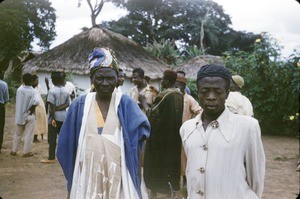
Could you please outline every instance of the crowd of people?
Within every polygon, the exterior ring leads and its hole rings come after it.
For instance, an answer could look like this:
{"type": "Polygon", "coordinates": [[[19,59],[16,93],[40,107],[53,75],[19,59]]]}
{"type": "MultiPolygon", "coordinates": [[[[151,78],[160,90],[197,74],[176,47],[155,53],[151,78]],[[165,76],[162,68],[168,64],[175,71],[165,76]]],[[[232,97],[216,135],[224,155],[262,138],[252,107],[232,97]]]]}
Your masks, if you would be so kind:
{"type": "MultiPolygon", "coordinates": [[[[48,158],[40,161],[44,163],[55,163],[57,157],[67,181],[68,198],[123,198],[127,199],[144,198],[222,198],[227,199],[242,198],[262,198],[265,170],[265,156],[258,122],[254,117],[251,102],[240,92],[245,83],[241,76],[231,74],[225,66],[218,64],[210,64],[200,67],[196,77],[199,103],[192,97],[184,71],[165,70],[163,74],[160,89],[150,84],[149,79],[142,68],[135,68],[130,76],[134,85],[131,89],[129,95],[122,93],[122,86],[126,76],[124,71],[119,67],[115,54],[110,48],[94,48],[88,56],[91,85],[86,94],[76,96],[76,88],[66,81],[65,73],[53,72],[51,76],[53,87],[49,88],[49,80],[46,79],[48,90],[45,104],[38,90],[37,76],[26,73],[22,76],[23,84],[17,89],[15,121],[17,127],[13,139],[11,155],[16,156],[21,137],[24,136],[23,158],[33,156],[31,149],[32,143],[38,141],[38,135],[48,135],[49,151],[48,158]]],[[[0,114],[5,116],[5,105],[9,100],[7,84],[0,79],[0,114]]],[[[3,125],[0,125],[0,152],[3,139],[3,125]]]]}

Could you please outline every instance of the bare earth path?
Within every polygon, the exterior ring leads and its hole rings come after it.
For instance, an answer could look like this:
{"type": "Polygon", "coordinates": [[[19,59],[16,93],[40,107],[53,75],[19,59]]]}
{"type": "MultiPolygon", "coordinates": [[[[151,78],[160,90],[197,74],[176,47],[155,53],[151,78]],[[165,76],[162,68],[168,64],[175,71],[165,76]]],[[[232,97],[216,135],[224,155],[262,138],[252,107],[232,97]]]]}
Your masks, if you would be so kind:
{"type": "MultiPolygon", "coordinates": [[[[4,147],[7,149],[2,149],[2,153],[0,153],[0,196],[4,199],[65,199],[67,194],[65,178],[60,167],[59,163],[51,164],[43,164],[39,161],[47,156],[48,152],[48,146],[46,138],[38,143],[33,143],[33,147],[32,152],[36,155],[28,158],[22,158],[22,150],[23,144],[22,142],[17,156],[9,156],[12,145],[12,135],[15,130],[13,108],[11,104],[7,108],[7,113],[4,140],[4,147]]],[[[267,159],[265,185],[263,199],[295,199],[299,193],[299,186],[300,172],[296,172],[296,167],[299,160],[299,138],[293,137],[262,136],[262,138],[267,159]]]]}

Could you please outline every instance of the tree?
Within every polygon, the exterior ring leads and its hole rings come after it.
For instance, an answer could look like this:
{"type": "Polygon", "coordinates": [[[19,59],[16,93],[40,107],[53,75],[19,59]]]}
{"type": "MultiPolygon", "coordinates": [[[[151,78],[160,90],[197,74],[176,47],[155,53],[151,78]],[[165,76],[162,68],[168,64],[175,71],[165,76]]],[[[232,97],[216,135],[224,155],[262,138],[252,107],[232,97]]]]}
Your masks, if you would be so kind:
{"type": "MultiPolygon", "coordinates": [[[[210,0],[150,0],[129,0],[124,5],[130,13],[117,21],[105,22],[102,25],[111,30],[119,33],[133,39],[135,41],[143,46],[147,46],[147,43],[153,44],[155,41],[158,42],[163,39],[170,41],[179,41],[187,47],[196,45],[199,48],[201,53],[206,53],[220,55],[224,52],[232,48],[239,48],[239,46],[236,47],[238,40],[234,40],[237,34],[241,34],[240,39],[248,38],[242,36],[244,32],[236,32],[229,27],[231,23],[229,15],[225,14],[222,7],[216,3],[210,0]]],[[[257,37],[250,38],[252,44],[257,37]]]]}
{"type": "Polygon", "coordinates": [[[9,60],[10,60],[18,56],[22,51],[30,50],[33,49],[31,45],[35,38],[39,40],[38,44],[41,48],[45,49],[49,48],[51,43],[56,35],[55,30],[55,26],[56,16],[54,12],[55,11],[51,4],[48,0],[6,0],[0,4],[0,72],[3,72],[7,69],[9,60]]]}
{"type": "Polygon", "coordinates": [[[131,38],[144,46],[148,43],[161,40],[163,38],[171,40],[181,40],[188,44],[197,44],[198,47],[200,43],[200,34],[201,22],[205,17],[207,22],[204,28],[204,30],[208,37],[205,42],[211,41],[211,43],[216,41],[216,38],[212,35],[219,33],[221,28],[223,33],[229,30],[228,26],[231,22],[229,16],[223,13],[223,11],[219,5],[214,2],[207,0],[187,0],[183,1],[177,0],[154,0],[150,1],[146,0],[129,0],[125,5],[129,12],[129,14],[117,21],[109,22],[103,24],[107,27],[112,30],[120,33],[131,38]]]}
{"type": "MultiPolygon", "coordinates": [[[[90,0],[86,0],[91,12],[91,19],[92,25],[93,27],[97,25],[96,20],[96,19],[102,10],[104,5],[104,3],[108,2],[112,2],[119,6],[120,6],[125,3],[125,0],[103,0],[97,1],[99,0],[94,1],[90,0]]],[[[81,5],[81,1],[83,0],[78,0],[78,7],[82,6],[81,5]]]]}

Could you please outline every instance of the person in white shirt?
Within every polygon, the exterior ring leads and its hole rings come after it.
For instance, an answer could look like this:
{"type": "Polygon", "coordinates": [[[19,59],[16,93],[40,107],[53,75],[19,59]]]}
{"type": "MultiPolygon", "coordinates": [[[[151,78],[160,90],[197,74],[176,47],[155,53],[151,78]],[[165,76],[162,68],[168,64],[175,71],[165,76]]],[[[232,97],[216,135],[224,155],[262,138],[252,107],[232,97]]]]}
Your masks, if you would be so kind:
{"type": "Polygon", "coordinates": [[[22,77],[24,84],[20,86],[17,90],[16,98],[15,119],[15,123],[17,127],[15,133],[14,133],[12,150],[10,154],[13,156],[16,156],[18,149],[19,144],[24,133],[24,147],[23,151],[24,151],[23,157],[29,157],[33,156],[31,149],[34,135],[35,123],[35,107],[39,104],[39,100],[38,96],[36,92],[32,86],[32,75],[26,72],[22,77]]]}
{"type": "Polygon", "coordinates": [[[153,87],[148,84],[144,78],[144,70],[140,68],[135,68],[132,72],[132,82],[133,82],[135,86],[131,88],[130,92],[130,96],[139,106],[144,113],[145,113],[145,111],[139,99],[139,97],[140,95],[145,97],[146,99],[146,103],[150,106],[152,105],[156,96],[156,91],[153,87]]]}
{"type": "Polygon", "coordinates": [[[232,78],[230,86],[230,90],[228,98],[226,100],[225,104],[231,112],[235,113],[236,114],[251,116],[253,117],[254,116],[253,112],[253,108],[252,104],[248,98],[241,93],[241,91],[244,85],[244,80],[241,76],[237,75],[233,75],[232,78]]]}
{"type": "Polygon", "coordinates": [[[43,159],[42,158],[41,163],[54,163],[56,162],[55,158],[55,154],[57,142],[57,138],[59,134],[60,130],[67,115],[67,110],[65,110],[69,107],[70,103],[70,95],[68,91],[64,86],[64,78],[61,74],[60,72],[52,72],[51,77],[52,81],[54,85],[49,91],[47,97],[47,102],[49,105],[50,109],[49,113],[48,126],[48,145],[49,143],[48,157],[47,159],[43,159]]]}
{"type": "Polygon", "coordinates": [[[9,94],[8,86],[7,84],[3,79],[4,73],[3,75],[1,71],[0,74],[0,154],[1,152],[3,141],[4,132],[5,120],[5,104],[10,101],[9,94]]]}
{"type": "Polygon", "coordinates": [[[63,77],[64,81],[64,87],[66,88],[70,95],[71,101],[72,102],[76,97],[77,96],[76,89],[75,85],[71,82],[66,80],[66,73],[64,72],[62,72],[63,77]]]}
{"type": "MultiPolygon", "coordinates": [[[[66,73],[64,72],[58,72],[62,77],[64,82],[64,84],[63,82],[65,88],[66,88],[70,95],[72,101],[76,98],[77,94],[76,90],[76,86],[71,82],[66,80],[66,73]]],[[[50,89],[50,88],[54,87],[53,82],[52,82],[51,86],[48,78],[49,77],[45,77],[45,82],[47,89],[48,92],[50,89]]]]}
{"type": "Polygon", "coordinates": [[[180,133],[184,149],[187,156],[187,166],[186,171],[188,198],[201,198],[214,199],[218,198],[227,199],[238,199],[242,198],[253,199],[261,198],[263,193],[265,170],[265,156],[261,138],[261,134],[260,127],[257,120],[251,117],[234,114],[225,106],[225,101],[228,95],[231,76],[229,70],[222,65],[211,64],[201,67],[197,74],[197,84],[200,106],[204,109],[199,115],[192,119],[185,122],[180,129],[180,133]]]}

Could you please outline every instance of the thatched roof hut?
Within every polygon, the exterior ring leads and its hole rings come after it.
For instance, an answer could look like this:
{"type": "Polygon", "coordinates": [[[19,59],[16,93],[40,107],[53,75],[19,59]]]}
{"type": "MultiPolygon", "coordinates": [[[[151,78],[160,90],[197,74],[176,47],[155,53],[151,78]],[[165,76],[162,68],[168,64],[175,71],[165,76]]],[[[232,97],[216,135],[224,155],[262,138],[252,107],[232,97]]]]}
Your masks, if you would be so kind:
{"type": "Polygon", "coordinates": [[[181,70],[185,72],[187,78],[191,78],[195,79],[197,75],[198,70],[203,66],[207,64],[216,63],[223,63],[222,59],[218,56],[208,55],[200,55],[185,62],[181,65],[179,66],[177,70],[181,70]]]}
{"type": "Polygon", "coordinates": [[[23,68],[23,72],[41,71],[45,72],[60,71],[64,71],[67,73],[71,73],[79,75],[85,75],[89,74],[88,65],[88,60],[87,58],[90,52],[96,47],[108,47],[114,50],[120,67],[130,76],[133,69],[139,67],[143,69],[147,75],[153,79],[161,78],[164,70],[168,69],[168,65],[158,60],[152,56],[142,47],[133,41],[121,35],[99,27],[94,27],[84,31],[76,35],[64,43],[46,52],[27,62],[23,68]]]}

